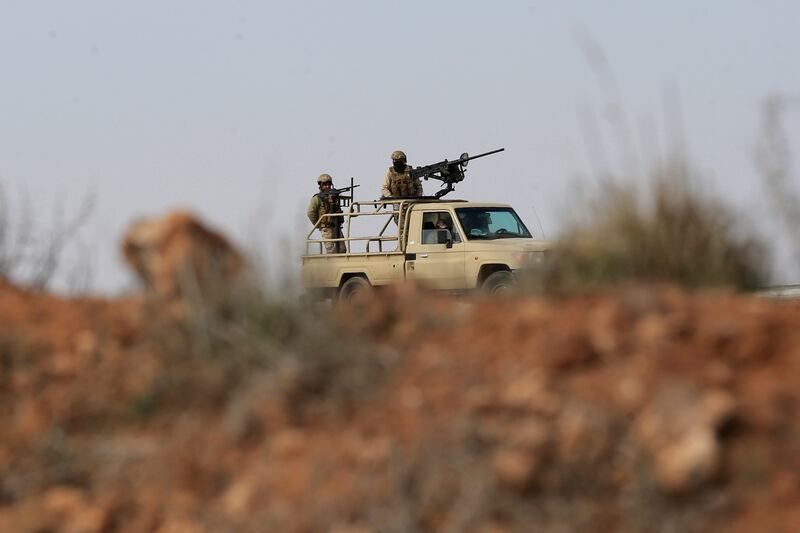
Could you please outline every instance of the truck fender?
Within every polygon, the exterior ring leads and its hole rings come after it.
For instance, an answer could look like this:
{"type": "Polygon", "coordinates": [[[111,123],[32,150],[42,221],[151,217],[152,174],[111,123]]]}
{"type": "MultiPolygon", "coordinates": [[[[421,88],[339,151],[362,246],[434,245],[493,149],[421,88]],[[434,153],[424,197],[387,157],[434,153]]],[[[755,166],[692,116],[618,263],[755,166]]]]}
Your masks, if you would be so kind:
{"type": "Polygon", "coordinates": [[[481,287],[486,279],[492,274],[499,271],[511,271],[511,269],[508,265],[501,263],[493,263],[489,262],[480,265],[478,273],[477,282],[476,286],[481,287]]]}
{"type": "Polygon", "coordinates": [[[354,270],[352,271],[344,271],[339,274],[338,283],[338,287],[340,287],[350,278],[358,276],[366,278],[370,285],[374,285],[373,281],[368,274],[368,273],[361,270],[354,270]]]}

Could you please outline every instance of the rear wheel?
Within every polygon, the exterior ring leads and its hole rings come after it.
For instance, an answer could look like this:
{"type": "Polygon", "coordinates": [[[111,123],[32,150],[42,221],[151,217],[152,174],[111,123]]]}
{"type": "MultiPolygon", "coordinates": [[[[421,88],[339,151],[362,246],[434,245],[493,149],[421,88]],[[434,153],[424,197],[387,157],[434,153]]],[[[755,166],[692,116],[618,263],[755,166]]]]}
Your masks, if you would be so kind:
{"type": "Polygon", "coordinates": [[[357,276],[346,280],[342,285],[339,292],[339,302],[349,302],[363,298],[371,294],[373,290],[373,288],[367,279],[357,276]]]}
{"type": "Polygon", "coordinates": [[[509,271],[497,271],[487,277],[482,286],[484,292],[491,295],[509,295],[515,291],[517,284],[514,275],[509,271]]]}

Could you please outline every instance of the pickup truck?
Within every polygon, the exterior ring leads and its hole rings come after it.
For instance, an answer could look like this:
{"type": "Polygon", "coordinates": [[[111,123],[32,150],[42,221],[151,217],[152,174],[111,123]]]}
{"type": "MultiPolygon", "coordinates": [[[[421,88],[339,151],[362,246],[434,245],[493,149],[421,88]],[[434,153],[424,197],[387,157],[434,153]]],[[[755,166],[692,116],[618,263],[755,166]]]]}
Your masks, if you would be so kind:
{"type": "Polygon", "coordinates": [[[542,262],[545,251],[552,245],[547,241],[534,239],[524,223],[511,206],[503,204],[429,198],[414,198],[352,202],[343,213],[324,215],[307,235],[305,253],[302,257],[301,278],[305,289],[323,296],[349,300],[376,287],[409,280],[430,288],[458,292],[477,289],[494,294],[508,292],[514,288],[516,271],[542,262]],[[339,217],[342,229],[337,239],[322,239],[316,230],[329,217],[339,217]],[[325,254],[323,242],[344,241],[347,253],[325,254]]]}

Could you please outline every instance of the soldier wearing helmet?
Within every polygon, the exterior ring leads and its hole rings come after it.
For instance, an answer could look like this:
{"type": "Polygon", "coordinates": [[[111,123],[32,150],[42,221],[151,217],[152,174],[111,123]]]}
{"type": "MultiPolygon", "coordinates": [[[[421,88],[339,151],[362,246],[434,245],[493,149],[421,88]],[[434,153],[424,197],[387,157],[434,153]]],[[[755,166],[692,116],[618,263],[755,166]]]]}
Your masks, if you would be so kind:
{"type": "Polygon", "coordinates": [[[406,154],[398,149],[391,154],[392,164],[387,171],[384,178],[381,189],[381,196],[385,198],[394,197],[405,197],[422,196],[423,192],[422,185],[419,178],[412,180],[407,163],[406,154]]]}
{"type": "MultiPolygon", "coordinates": [[[[338,194],[325,194],[333,190],[333,180],[329,174],[323,173],[317,179],[320,192],[311,197],[307,213],[308,218],[313,225],[318,225],[323,239],[334,239],[342,237],[341,227],[343,222],[343,217],[323,217],[323,215],[329,214],[342,213],[338,194]]],[[[346,247],[344,241],[336,242],[323,242],[327,253],[346,253],[346,247]]]]}

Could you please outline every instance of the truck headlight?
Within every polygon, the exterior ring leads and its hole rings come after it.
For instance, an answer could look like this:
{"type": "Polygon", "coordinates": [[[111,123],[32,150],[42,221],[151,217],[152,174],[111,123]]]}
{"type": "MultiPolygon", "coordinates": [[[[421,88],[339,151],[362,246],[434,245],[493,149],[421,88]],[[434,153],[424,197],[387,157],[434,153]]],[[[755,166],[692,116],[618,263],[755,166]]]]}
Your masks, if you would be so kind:
{"type": "Polygon", "coordinates": [[[536,252],[515,252],[512,256],[516,261],[526,266],[532,266],[538,264],[542,262],[544,258],[544,252],[534,251],[536,252]]]}

